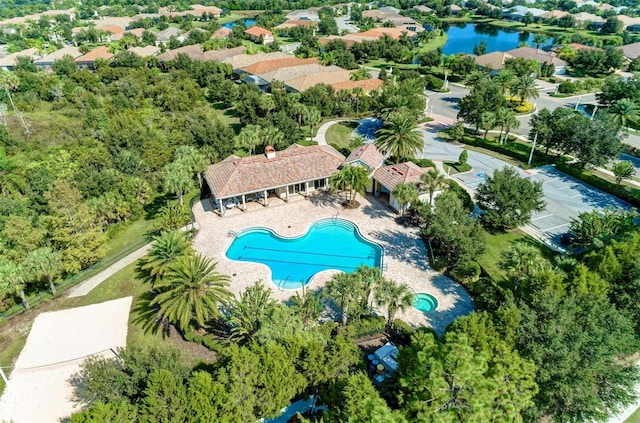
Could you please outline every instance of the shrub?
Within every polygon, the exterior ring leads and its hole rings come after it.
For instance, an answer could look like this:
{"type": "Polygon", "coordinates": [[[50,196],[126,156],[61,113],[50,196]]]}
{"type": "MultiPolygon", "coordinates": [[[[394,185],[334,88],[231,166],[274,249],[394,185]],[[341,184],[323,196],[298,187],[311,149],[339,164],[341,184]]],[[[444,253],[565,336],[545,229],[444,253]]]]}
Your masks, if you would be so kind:
{"type": "Polygon", "coordinates": [[[411,161],[418,166],[424,168],[428,168],[430,167],[435,169],[436,167],[433,161],[429,159],[419,158],[412,158],[411,161]]]}
{"type": "Polygon", "coordinates": [[[386,325],[386,318],[379,316],[370,316],[357,321],[353,321],[345,327],[341,329],[344,335],[350,338],[354,339],[378,333],[384,332],[386,325]]]}
{"type": "Polygon", "coordinates": [[[464,148],[459,156],[458,163],[462,165],[466,164],[468,159],[468,151],[465,149],[464,148]]]}
{"type": "Polygon", "coordinates": [[[533,109],[533,104],[529,103],[530,102],[526,102],[522,105],[517,105],[515,108],[516,113],[528,113],[532,111],[533,109]]]}
{"type": "Polygon", "coordinates": [[[471,284],[479,280],[481,272],[480,265],[475,261],[464,261],[451,271],[451,276],[459,282],[465,285],[471,284]]]}
{"type": "Polygon", "coordinates": [[[394,319],[392,325],[393,334],[401,343],[408,344],[410,343],[411,335],[415,332],[414,328],[407,323],[402,320],[398,319],[394,319]]]}
{"type": "Polygon", "coordinates": [[[577,88],[575,84],[574,84],[570,81],[563,81],[563,82],[559,84],[558,91],[559,92],[563,94],[570,94],[576,92],[577,88]]]}
{"type": "Polygon", "coordinates": [[[469,193],[453,179],[448,179],[447,183],[449,187],[448,189],[455,193],[462,202],[463,203],[463,207],[471,213],[474,208],[474,203],[469,193]]]}
{"type": "Polygon", "coordinates": [[[442,90],[444,86],[444,82],[441,79],[429,74],[428,74],[424,77],[425,81],[425,85],[427,89],[436,90],[434,91],[442,90]]]}

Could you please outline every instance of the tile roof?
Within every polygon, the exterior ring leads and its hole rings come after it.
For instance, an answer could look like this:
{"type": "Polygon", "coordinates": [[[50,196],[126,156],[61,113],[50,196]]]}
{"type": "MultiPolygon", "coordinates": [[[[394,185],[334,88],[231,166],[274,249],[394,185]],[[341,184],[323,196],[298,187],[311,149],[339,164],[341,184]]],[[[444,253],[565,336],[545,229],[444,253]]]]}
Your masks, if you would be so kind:
{"type": "Polygon", "coordinates": [[[168,42],[172,36],[177,36],[181,34],[182,32],[183,31],[178,28],[170,27],[156,34],[156,40],[160,42],[168,42]]]}
{"type": "Polygon", "coordinates": [[[494,70],[499,70],[504,68],[504,65],[507,60],[515,57],[507,53],[499,51],[494,52],[478,56],[473,56],[475,63],[479,66],[485,67],[494,70]]]}
{"type": "Polygon", "coordinates": [[[353,80],[330,83],[336,92],[343,89],[350,90],[360,86],[363,90],[367,93],[373,90],[379,89],[385,83],[382,80],[376,78],[372,79],[353,81],[353,80]]]}
{"type": "Polygon", "coordinates": [[[389,35],[393,40],[398,40],[403,33],[410,37],[417,35],[416,32],[410,31],[406,29],[402,28],[390,28],[381,27],[377,28],[374,28],[364,32],[358,33],[351,33],[363,37],[370,37],[381,38],[385,35],[389,35]]]}
{"type": "Polygon", "coordinates": [[[573,15],[574,19],[579,22],[584,22],[588,21],[593,22],[603,22],[604,20],[599,16],[592,14],[584,12],[580,12],[573,15]]]}
{"type": "Polygon", "coordinates": [[[325,84],[329,85],[338,82],[349,81],[351,76],[351,71],[345,71],[335,72],[319,72],[303,76],[299,78],[293,79],[286,82],[286,86],[298,92],[302,92],[319,84],[325,84]]]}
{"type": "Polygon", "coordinates": [[[379,168],[384,162],[384,156],[375,145],[374,143],[370,143],[359,147],[352,151],[350,155],[344,160],[343,164],[348,164],[353,163],[359,161],[365,164],[372,170],[379,168]]]}
{"type": "Polygon", "coordinates": [[[284,151],[277,151],[274,158],[268,158],[263,154],[240,158],[233,155],[218,163],[210,165],[203,175],[216,199],[222,199],[249,193],[261,191],[298,183],[329,177],[336,172],[343,161],[345,157],[332,147],[327,145],[317,145],[304,147],[294,143],[284,151]]]}
{"type": "Polygon", "coordinates": [[[546,12],[540,15],[541,18],[548,19],[558,19],[568,15],[570,15],[570,13],[565,11],[559,10],[554,10],[546,12]]]}
{"type": "Polygon", "coordinates": [[[590,46],[584,44],[576,43],[570,43],[568,44],[564,44],[555,46],[550,50],[552,51],[556,53],[557,53],[562,50],[563,47],[569,47],[574,50],[577,51],[581,50],[594,51],[601,51],[602,49],[596,47],[590,46]]]}
{"type": "Polygon", "coordinates": [[[214,50],[209,50],[204,52],[202,56],[202,60],[211,61],[209,60],[222,61],[232,58],[236,56],[244,54],[246,51],[246,46],[239,46],[233,48],[214,50]]]}
{"type": "Polygon", "coordinates": [[[636,17],[634,18],[624,15],[618,15],[614,17],[619,20],[626,27],[631,25],[635,25],[640,24],[640,17],[636,17]]]}
{"type": "Polygon", "coordinates": [[[102,26],[108,26],[112,25],[120,27],[124,30],[131,24],[132,20],[130,17],[105,17],[101,19],[95,19],[88,21],[92,23],[97,27],[102,26]]]}
{"type": "Polygon", "coordinates": [[[212,34],[210,38],[213,39],[217,39],[226,38],[234,32],[230,29],[225,27],[221,27],[212,34]]]}
{"type": "Polygon", "coordinates": [[[0,66],[4,67],[11,66],[15,66],[17,57],[27,57],[35,59],[39,57],[38,54],[38,50],[35,48],[30,48],[6,56],[0,59],[0,66]]]}
{"type": "Polygon", "coordinates": [[[93,62],[98,59],[104,59],[106,60],[111,58],[114,54],[109,52],[109,47],[105,46],[100,46],[79,57],[75,59],[76,63],[85,62],[93,62]]]}
{"type": "Polygon", "coordinates": [[[134,29],[133,29],[125,31],[125,34],[130,34],[138,38],[142,38],[143,34],[145,31],[145,29],[143,28],[136,28],[134,29]]]}
{"type": "Polygon", "coordinates": [[[52,63],[56,60],[60,59],[67,55],[73,57],[74,59],[81,56],[82,54],[77,48],[73,47],[65,47],[60,49],[41,58],[35,61],[36,64],[52,63]]]}
{"type": "Polygon", "coordinates": [[[305,19],[291,19],[293,20],[288,20],[281,24],[274,27],[276,29],[285,29],[297,27],[303,27],[316,26],[317,24],[318,23],[311,20],[305,19]]]}
{"type": "Polygon", "coordinates": [[[318,63],[310,64],[291,67],[283,68],[270,72],[259,74],[260,78],[268,82],[274,81],[275,80],[283,82],[302,77],[308,74],[323,72],[339,72],[344,71],[344,69],[334,65],[329,66],[325,66],[318,63]]]}
{"type": "Polygon", "coordinates": [[[122,34],[126,31],[122,27],[115,25],[100,25],[102,26],[97,26],[96,29],[103,31],[111,32],[113,34],[122,34]]]}
{"type": "Polygon", "coordinates": [[[238,55],[222,60],[223,62],[231,65],[235,69],[240,69],[251,65],[260,61],[281,58],[287,58],[292,56],[282,52],[273,52],[271,53],[260,53],[251,55],[249,54],[244,54],[238,55]]]}
{"type": "Polygon", "coordinates": [[[411,162],[405,162],[397,164],[380,167],[374,173],[374,179],[377,181],[390,191],[392,191],[398,184],[405,183],[420,183],[420,176],[429,170],[428,168],[422,168],[411,162]]]}
{"type": "Polygon", "coordinates": [[[506,53],[514,57],[521,57],[534,60],[540,63],[550,63],[556,66],[566,66],[567,62],[563,60],[558,58],[554,53],[548,52],[531,47],[520,47],[515,49],[507,51],[506,53]]]}
{"type": "Polygon", "coordinates": [[[272,59],[258,62],[241,69],[247,73],[257,75],[270,72],[284,68],[317,63],[320,61],[316,58],[301,59],[296,57],[288,57],[286,58],[272,59]]]}
{"type": "Polygon", "coordinates": [[[323,46],[334,40],[338,40],[342,41],[349,47],[357,43],[360,43],[364,41],[374,41],[378,39],[378,37],[371,36],[367,37],[361,36],[356,33],[352,33],[342,36],[338,36],[332,35],[325,37],[319,38],[319,43],[323,46]]]}
{"type": "Polygon", "coordinates": [[[433,11],[434,10],[426,6],[422,5],[417,5],[413,7],[413,8],[421,12],[425,13],[429,13],[433,11]]]}
{"type": "Polygon", "coordinates": [[[640,57],[640,42],[624,45],[618,48],[623,52],[624,56],[629,59],[632,60],[638,57],[640,57]]]}
{"type": "Polygon", "coordinates": [[[150,46],[142,47],[133,47],[128,50],[129,51],[141,57],[145,57],[152,56],[156,55],[160,50],[160,48],[152,45],[148,45],[150,46]]]}
{"type": "Polygon", "coordinates": [[[257,37],[264,36],[273,36],[272,32],[264,28],[257,26],[252,26],[244,31],[244,33],[253,36],[257,37]]]}
{"type": "Polygon", "coordinates": [[[176,58],[178,54],[185,54],[192,59],[196,60],[201,58],[203,52],[201,44],[195,44],[193,45],[189,45],[166,51],[158,56],[159,61],[164,62],[172,60],[176,58]]]}

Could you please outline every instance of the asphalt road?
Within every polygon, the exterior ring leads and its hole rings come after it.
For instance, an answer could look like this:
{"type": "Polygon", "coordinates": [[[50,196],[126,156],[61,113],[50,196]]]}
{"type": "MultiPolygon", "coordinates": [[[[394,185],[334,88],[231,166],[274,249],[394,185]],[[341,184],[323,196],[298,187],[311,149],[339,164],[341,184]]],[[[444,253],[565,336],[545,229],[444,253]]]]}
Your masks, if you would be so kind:
{"type": "MultiPolygon", "coordinates": [[[[427,95],[429,99],[427,112],[439,115],[455,120],[459,111],[458,102],[469,93],[469,89],[457,85],[449,84],[450,93],[438,93],[431,91],[427,91],[427,95]]],[[[555,88],[549,88],[540,92],[540,97],[534,101],[537,110],[546,109],[553,110],[559,107],[575,107],[577,102],[581,105],[586,104],[596,104],[595,94],[587,94],[579,96],[560,98],[551,97],[549,93],[555,91],[555,88]]],[[[513,131],[527,136],[531,130],[530,123],[531,115],[519,117],[520,127],[513,131]]],[[[625,143],[640,148],[640,136],[631,134],[622,140],[625,143]]]]}

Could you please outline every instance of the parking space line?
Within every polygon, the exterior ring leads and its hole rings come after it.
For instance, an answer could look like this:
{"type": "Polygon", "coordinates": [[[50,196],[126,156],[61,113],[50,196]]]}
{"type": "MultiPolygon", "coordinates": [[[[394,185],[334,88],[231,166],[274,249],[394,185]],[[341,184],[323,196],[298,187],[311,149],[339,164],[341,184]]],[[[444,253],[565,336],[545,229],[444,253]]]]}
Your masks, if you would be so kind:
{"type": "Polygon", "coordinates": [[[567,223],[560,225],[546,229],[545,232],[547,232],[564,227],[570,225],[570,223],[567,223]]]}
{"type": "Polygon", "coordinates": [[[555,178],[542,182],[544,183],[553,182],[561,179],[559,178],[555,178]]]}
{"type": "Polygon", "coordinates": [[[573,196],[570,197],[572,198],[576,198],[581,196],[584,195],[580,193],[578,194],[577,194],[573,196]]]}
{"type": "Polygon", "coordinates": [[[560,188],[556,189],[559,191],[563,190],[574,187],[571,185],[567,185],[565,186],[564,186],[560,188]]]}
{"type": "Polygon", "coordinates": [[[545,215],[541,216],[531,219],[531,221],[535,221],[549,217],[551,217],[555,215],[553,214],[547,214],[549,215],[545,215]]]}

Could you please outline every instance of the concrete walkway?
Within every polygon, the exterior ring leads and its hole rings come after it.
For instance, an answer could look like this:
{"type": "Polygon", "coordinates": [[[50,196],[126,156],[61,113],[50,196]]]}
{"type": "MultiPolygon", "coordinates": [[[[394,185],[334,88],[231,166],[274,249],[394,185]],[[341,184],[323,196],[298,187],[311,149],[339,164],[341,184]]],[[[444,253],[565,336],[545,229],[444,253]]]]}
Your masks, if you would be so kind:
{"type": "Polygon", "coordinates": [[[68,296],[70,298],[82,296],[86,295],[101,283],[135,261],[147,254],[153,244],[149,243],[131,253],[92,277],[73,288],[68,296]]]}
{"type": "Polygon", "coordinates": [[[320,145],[327,145],[326,138],[326,134],[329,128],[335,124],[342,122],[350,120],[348,119],[337,119],[326,122],[318,128],[316,135],[313,140],[317,142],[319,146],[320,145]]]}

